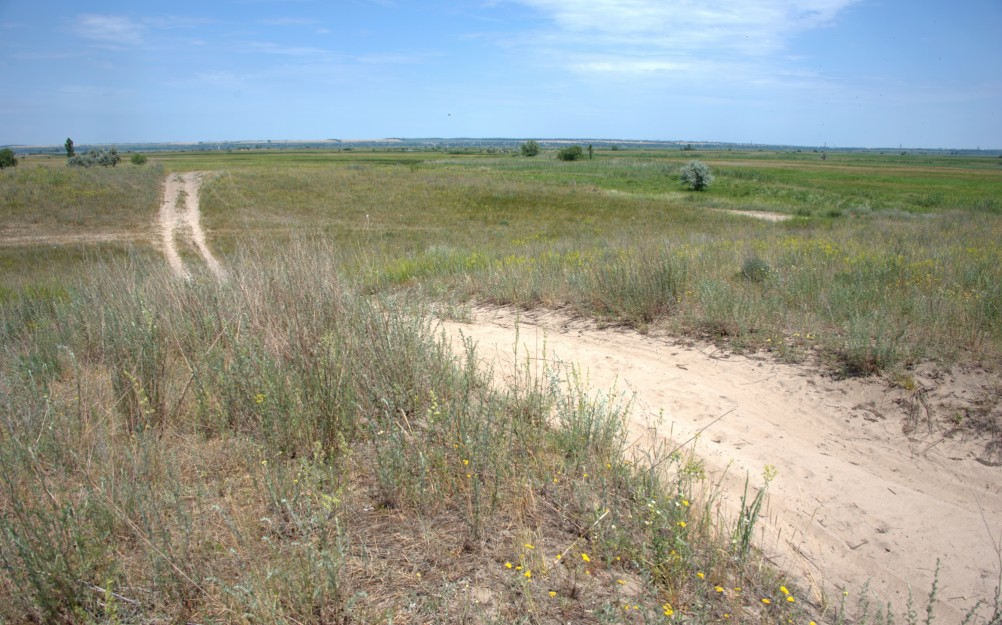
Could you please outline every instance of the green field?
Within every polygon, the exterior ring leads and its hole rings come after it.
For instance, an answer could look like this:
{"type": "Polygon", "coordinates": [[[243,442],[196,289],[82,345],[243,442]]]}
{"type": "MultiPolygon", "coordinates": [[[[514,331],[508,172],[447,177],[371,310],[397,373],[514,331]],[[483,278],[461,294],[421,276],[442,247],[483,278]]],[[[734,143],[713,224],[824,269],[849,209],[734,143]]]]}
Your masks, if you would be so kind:
{"type": "Polygon", "coordinates": [[[429,311],[458,310],[471,303],[555,308],[604,323],[711,340],[730,350],[756,350],[818,366],[838,376],[906,375],[920,361],[999,371],[1002,360],[1002,173],[999,159],[891,154],[597,151],[593,160],[407,152],[289,151],[163,154],[108,170],[69,170],[55,158],[30,158],[0,176],[0,622],[465,623],[787,623],[846,622],[836,600],[810,601],[797,593],[798,581],[770,569],[749,546],[758,512],[751,500],[742,518],[718,518],[698,459],[676,449],[655,449],[643,464],[626,454],[619,398],[588,393],[572,375],[529,365],[504,389],[477,367],[474,349],[458,359],[437,340],[429,311]],[[188,282],[172,278],[160,253],[154,222],[166,173],[209,170],[201,192],[202,224],[231,278],[220,285],[206,271],[188,282]],[[681,190],[677,170],[693,157],[709,163],[717,179],[703,194],[681,190]],[[728,211],[779,213],[786,221],[764,221],[728,211]]]}
{"type": "Polygon", "coordinates": [[[335,263],[351,281],[369,292],[415,291],[428,298],[568,308],[571,312],[641,327],[661,323],[675,332],[708,336],[741,349],[773,347],[788,359],[819,352],[828,367],[849,374],[870,373],[924,359],[997,363],[1002,345],[1002,297],[999,288],[1002,169],[994,159],[916,157],[859,155],[773,154],[720,152],[703,155],[718,177],[708,193],[684,193],[677,183],[677,170],[692,154],[603,152],[593,161],[566,163],[553,159],[454,157],[416,153],[311,153],[178,156],[162,161],[165,168],[196,168],[225,172],[208,186],[202,199],[206,222],[224,252],[298,236],[322,237],[335,243],[335,263]],[[771,224],[729,214],[726,210],[779,212],[795,219],[771,224]],[[765,269],[749,277],[746,266],[765,269]]]}

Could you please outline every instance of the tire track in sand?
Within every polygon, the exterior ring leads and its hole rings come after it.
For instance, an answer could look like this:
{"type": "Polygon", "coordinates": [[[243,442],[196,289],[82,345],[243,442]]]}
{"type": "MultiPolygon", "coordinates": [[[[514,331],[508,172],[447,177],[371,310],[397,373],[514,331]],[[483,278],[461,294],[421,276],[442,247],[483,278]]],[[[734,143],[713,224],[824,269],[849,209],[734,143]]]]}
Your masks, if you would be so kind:
{"type": "Polygon", "coordinates": [[[225,281],[227,276],[225,270],[208,247],[205,234],[200,224],[199,192],[204,172],[171,173],[165,181],[163,198],[158,215],[158,219],[164,252],[171,271],[177,276],[187,280],[191,280],[191,275],[181,258],[178,247],[178,237],[186,237],[189,243],[194,246],[204,263],[217,280],[225,281]]]}
{"type": "MultiPolygon", "coordinates": [[[[889,387],[878,380],[834,380],[804,365],[785,364],[769,358],[720,353],[714,346],[676,342],[669,337],[599,329],[592,323],[544,310],[521,312],[508,309],[476,308],[469,323],[446,321],[441,326],[461,354],[461,337],[475,342],[487,369],[508,380],[519,363],[561,362],[575,365],[596,389],[624,388],[635,405],[628,423],[630,438],[642,450],[666,438],[678,444],[690,441],[717,492],[716,510],[729,525],[736,518],[748,474],[752,488],[761,488],[763,467],[771,464],[778,472],[754,537],[763,554],[820,604],[823,595],[837,602],[843,588],[852,593],[851,605],[867,579],[872,599],[892,602],[899,616],[907,606],[910,586],[921,612],[932,584],[937,558],[941,558],[935,614],[941,622],[959,623],[978,600],[992,604],[1002,556],[996,549],[1002,530],[1002,481],[999,469],[977,462],[980,445],[935,429],[904,434],[915,392],[889,387]],[[663,414],[666,419],[656,432],[649,429],[663,414]]],[[[918,367],[914,379],[928,408],[949,415],[964,397],[983,397],[994,384],[992,374],[937,373],[918,367]]]]}

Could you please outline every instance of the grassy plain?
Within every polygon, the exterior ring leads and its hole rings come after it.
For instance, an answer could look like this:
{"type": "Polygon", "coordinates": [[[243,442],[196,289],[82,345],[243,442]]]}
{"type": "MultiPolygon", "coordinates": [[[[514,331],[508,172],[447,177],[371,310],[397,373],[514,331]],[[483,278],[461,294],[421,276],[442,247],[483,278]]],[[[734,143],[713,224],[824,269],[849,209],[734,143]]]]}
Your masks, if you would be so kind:
{"type": "Polygon", "coordinates": [[[200,161],[197,165],[226,171],[206,188],[203,203],[207,224],[224,250],[305,234],[337,241],[335,263],[358,288],[381,293],[403,289],[430,297],[532,306],[566,307],[576,313],[643,328],[651,324],[667,325],[672,331],[709,336],[738,348],[770,349],[794,360],[818,352],[828,366],[847,375],[866,374],[927,359],[998,362],[1002,340],[1002,293],[999,286],[1002,168],[989,159],[924,158],[914,166],[898,155],[883,163],[871,156],[766,155],[725,153],[705,155],[719,178],[708,193],[680,192],[674,174],[690,155],[609,153],[588,162],[565,163],[552,159],[457,157],[409,153],[288,155],[289,162],[250,155],[230,169],[222,161],[200,161]],[[766,223],[731,214],[727,210],[779,212],[794,218],[782,223],[766,223]]]}
{"type": "Polygon", "coordinates": [[[650,450],[649,462],[636,463],[624,452],[622,400],[584,391],[573,373],[527,365],[501,389],[478,367],[472,349],[460,360],[436,341],[426,306],[469,302],[560,307],[605,321],[711,337],[736,349],[764,349],[788,359],[813,358],[843,376],[902,369],[924,358],[998,368],[1002,351],[1002,167],[986,159],[741,152],[701,154],[719,178],[706,194],[680,192],[674,173],[693,153],[598,152],[592,162],[433,153],[292,152],[163,154],[144,167],[75,171],[33,161],[0,173],[0,260],[5,270],[0,278],[0,620],[12,622],[506,622],[807,622],[845,618],[830,604],[808,605],[792,581],[763,565],[749,548],[756,511],[753,492],[741,519],[718,518],[698,460],[672,448],[650,450]],[[202,274],[189,283],[172,279],[156,249],[152,222],[165,172],[214,170],[202,191],[203,222],[232,277],[223,285],[202,274]],[[49,231],[64,234],[134,233],[127,243],[51,243],[23,237],[49,231]],[[778,211],[794,218],[770,223],[725,211],[778,211]]]}

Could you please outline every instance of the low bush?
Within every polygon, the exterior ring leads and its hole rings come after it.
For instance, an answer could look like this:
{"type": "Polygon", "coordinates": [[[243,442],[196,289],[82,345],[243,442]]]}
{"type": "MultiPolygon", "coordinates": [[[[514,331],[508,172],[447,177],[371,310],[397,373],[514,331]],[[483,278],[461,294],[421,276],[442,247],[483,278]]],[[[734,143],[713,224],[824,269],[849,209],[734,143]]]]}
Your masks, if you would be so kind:
{"type": "Polygon", "coordinates": [[[714,178],[708,166],[704,163],[694,159],[680,169],[680,180],[686,189],[696,191],[703,191],[713,182],[714,178]]]}
{"type": "Polygon", "coordinates": [[[561,149],[556,153],[559,160],[566,161],[573,161],[582,159],[584,155],[584,149],[579,145],[574,145],[572,146],[568,146],[561,149]]]}
{"type": "Polygon", "coordinates": [[[93,149],[81,155],[77,155],[68,159],[67,163],[69,166],[84,167],[102,166],[105,167],[115,167],[122,160],[116,148],[109,149],[93,149]]]}

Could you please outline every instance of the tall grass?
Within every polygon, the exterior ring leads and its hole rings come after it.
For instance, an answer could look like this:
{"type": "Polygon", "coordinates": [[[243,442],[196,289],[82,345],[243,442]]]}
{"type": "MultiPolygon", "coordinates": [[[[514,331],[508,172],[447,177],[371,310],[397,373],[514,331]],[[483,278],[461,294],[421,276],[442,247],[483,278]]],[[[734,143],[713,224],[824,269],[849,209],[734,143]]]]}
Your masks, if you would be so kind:
{"type": "MultiPolygon", "coordinates": [[[[175,281],[155,253],[144,248],[4,248],[0,261],[9,269],[0,290],[0,619],[12,622],[483,622],[544,621],[641,622],[753,620],[769,623],[809,622],[811,607],[784,599],[797,585],[756,562],[749,541],[764,494],[749,495],[739,518],[719,520],[697,459],[673,448],[626,451],[622,426],[629,398],[590,392],[571,369],[527,363],[500,385],[469,344],[458,350],[444,345],[422,301],[477,299],[501,304],[558,306],[616,323],[704,334],[739,348],[766,348],[793,359],[816,353],[845,375],[870,373],[925,358],[998,360],[1002,338],[997,214],[971,206],[990,171],[966,195],[940,177],[916,204],[939,213],[914,216],[873,180],[867,208],[826,180],[809,183],[772,162],[725,185],[719,195],[686,196],[661,181],[678,159],[638,155],[578,164],[513,159],[425,161],[418,165],[344,162],[275,167],[255,158],[207,182],[202,201],[214,246],[223,246],[231,279],[221,286],[208,274],[175,281]],[[780,224],[749,221],[714,208],[778,208],[794,213],[799,205],[808,216],[780,224]]],[[[24,171],[0,179],[12,227],[147,228],[161,180],[153,168],[66,174],[24,171]],[[72,193],[85,203],[60,213],[72,193]],[[38,202],[38,225],[25,198],[38,202]]]]}
{"type": "Polygon", "coordinates": [[[335,253],[325,238],[285,246],[281,255],[247,250],[231,256],[231,279],[222,286],[207,276],[175,281],[161,263],[98,263],[88,277],[55,296],[24,291],[10,297],[2,310],[0,365],[0,617],[9,622],[348,622],[416,621],[483,622],[634,611],[659,621],[668,609],[706,620],[757,602],[752,594],[724,597],[703,583],[708,574],[733,587],[765,583],[753,567],[726,566],[707,514],[698,513],[691,475],[676,456],[664,456],[660,471],[634,464],[623,443],[624,402],[615,395],[593,396],[568,369],[526,367],[501,386],[480,370],[474,346],[455,351],[440,340],[426,310],[354,295],[329,260],[335,253]]]}
{"type": "MultiPolygon", "coordinates": [[[[997,247],[986,244],[1002,232],[997,215],[944,208],[932,216],[860,206],[853,195],[858,187],[806,181],[804,172],[774,164],[734,169],[763,179],[731,176],[754,194],[747,197],[728,187],[698,195],[680,193],[664,171],[676,165],[673,160],[628,158],[574,164],[508,159],[424,163],[419,169],[365,164],[319,170],[233,173],[210,184],[205,197],[209,222],[235,245],[278,227],[287,232],[320,227],[338,242],[335,261],[357,287],[373,292],[418,291],[433,299],[470,298],[506,305],[569,307],[577,313],[642,327],[664,323],[676,331],[703,334],[739,348],[770,349],[789,359],[821,354],[829,367],[846,375],[868,374],[925,359],[998,361],[1002,346],[999,322],[999,257],[997,247]],[[780,209],[814,215],[776,224],[727,214],[714,208],[770,207],[769,194],[786,189],[819,194],[818,201],[789,197],[780,209]],[[771,269],[752,281],[742,272],[751,257],[771,269]],[[648,192],[626,191],[632,178],[648,192]]],[[[852,175],[895,190],[921,174],[940,186],[939,207],[961,207],[967,200],[969,176],[982,188],[998,172],[962,169],[951,187],[942,171],[920,172],[891,167],[870,175],[853,168],[852,175]]],[[[896,196],[885,190],[873,197],[888,206],[896,196]]],[[[839,177],[839,169],[822,174],[839,177]]]]}

